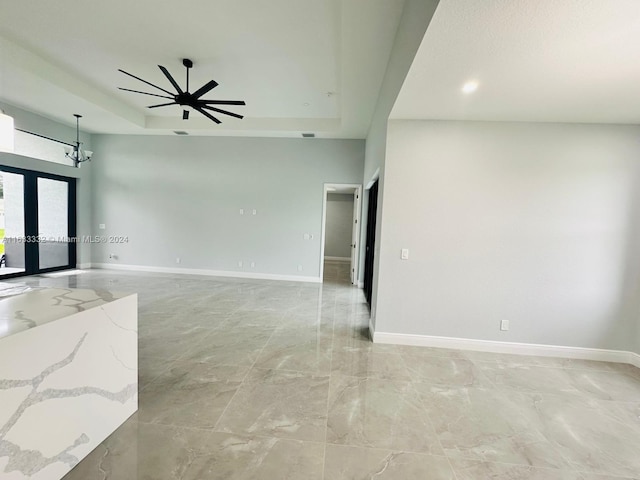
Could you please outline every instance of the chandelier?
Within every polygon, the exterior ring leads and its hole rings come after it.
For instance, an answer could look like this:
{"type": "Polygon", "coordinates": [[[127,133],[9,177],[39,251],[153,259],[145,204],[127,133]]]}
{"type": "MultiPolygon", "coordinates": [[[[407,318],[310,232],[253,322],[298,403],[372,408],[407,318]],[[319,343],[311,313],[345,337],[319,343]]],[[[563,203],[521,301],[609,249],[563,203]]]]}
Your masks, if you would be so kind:
{"type": "Polygon", "coordinates": [[[79,121],[82,116],[78,114],[73,114],[76,118],[76,140],[75,144],[65,144],[68,146],[64,147],[65,152],[65,156],[70,159],[74,162],[74,166],[79,168],[81,163],[91,160],[93,153],[92,151],[82,149],[79,134],[79,121]]]}

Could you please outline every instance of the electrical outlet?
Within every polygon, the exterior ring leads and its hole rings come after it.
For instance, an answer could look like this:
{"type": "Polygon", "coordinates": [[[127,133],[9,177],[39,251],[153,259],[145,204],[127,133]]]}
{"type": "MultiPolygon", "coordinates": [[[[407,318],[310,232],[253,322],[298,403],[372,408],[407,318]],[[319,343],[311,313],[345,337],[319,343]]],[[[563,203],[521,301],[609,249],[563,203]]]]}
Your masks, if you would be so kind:
{"type": "Polygon", "coordinates": [[[180,257],[176,257],[176,264],[180,264],[181,262],[181,261],[180,257]]]}
{"type": "Polygon", "coordinates": [[[299,272],[303,271],[303,267],[302,265],[298,265],[298,268],[297,268],[299,272]]]}
{"type": "Polygon", "coordinates": [[[244,215],[244,209],[240,209],[239,212],[240,215],[244,215]]]}
{"type": "Polygon", "coordinates": [[[508,331],[509,329],[509,320],[501,320],[500,326],[500,330],[503,331],[508,331]]]}
{"type": "Polygon", "coordinates": [[[243,267],[243,263],[242,261],[238,261],[238,267],[242,268],[243,267]]]}
{"type": "Polygon", "coordinates": [[[251,262],[250,266],[251,268],[255,268],[255,262],[251,262]]]}
{"type": "Polygon", "coordinates": [[[255,209],[252,210],[252,215],[257,215],[257,210],[255,209]]]}
{"type": "Polygon", "coordinates": [[[104,230],[106,228],[105,224],[99,224],[99,229],[104,230]]]}

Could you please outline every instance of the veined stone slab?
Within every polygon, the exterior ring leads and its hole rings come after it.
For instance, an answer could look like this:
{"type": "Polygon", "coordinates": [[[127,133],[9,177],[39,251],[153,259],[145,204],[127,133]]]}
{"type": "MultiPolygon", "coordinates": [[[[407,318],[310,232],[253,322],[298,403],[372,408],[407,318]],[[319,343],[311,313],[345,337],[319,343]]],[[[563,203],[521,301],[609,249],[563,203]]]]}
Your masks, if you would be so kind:
{"type": "Polygon", "coordinates": [[[124,296],[104,291],[47,288],[35,290],[0,300],[0,478],[4,480],[57,480],[61,478],[137,410],[137,295],[124,296]]]}

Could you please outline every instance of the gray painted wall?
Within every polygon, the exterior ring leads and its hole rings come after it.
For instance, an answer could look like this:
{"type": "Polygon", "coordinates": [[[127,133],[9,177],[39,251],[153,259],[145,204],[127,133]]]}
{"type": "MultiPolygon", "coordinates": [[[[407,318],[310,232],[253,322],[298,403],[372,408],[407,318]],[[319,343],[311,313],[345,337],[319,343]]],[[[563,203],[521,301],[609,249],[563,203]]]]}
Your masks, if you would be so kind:
{"type": "MultiPolygon", "coordinates": [[[[366,141],[365,163],[363,181],[364,189],[370,183],[375,173],[379,172],[378,202],[376,232],[376,238],[380,238],[382,225],[381,218],[384,202],[384,176],[387,130],[387,122],[392,109],[426,31],[440,0],[406,0],[380,93],[366,141]]],[[[372,303],[372,324],[375,326],[379,249],[379,242],[375,248],[375,258],[372,303]]],[[[366,241],[366,223],[368,204],[368,192],[364,191],[362,207],[363,216],[361,235],[363,246],[366,241]]],[[[364,271],[365,247],[360,250],[360,281],[363,280],[364,271]]]]}
{"type": "Polygon", "coordinates": [[[319,277],[323,194],[323,183],[360,183],[364,159],[364,141],[358,140],[140,136],[94,135],[93,142],[98,161],[93,164],[94,234],[128,236],[128,244],[93,245],[93,262],[127,264],[171,268],[184,268],[319,277]],[[106,230],[96,230],[99,223],[106,224],[106,230]],[[305,232],[313,235],[313,240],[304,240],[305,232]],[[109,253],[117,254],[117,260],[109,260],[109,253]]]}
{"type": "MultiPolygon", "coordinates": [[[[0,164],[60,175],[77,179],[77,231],[79,236],[91,235],[91,176],[90,172],[93,162],[85,163],[80,169],[64,164],[64,150],[62,145],[17,132],[15,146],[15,154],[0,153],[0,164]]],[[[57,122],[8,104],[0,103],[0,109],[14,118],[15,127],[19,128],[64,141],[73,142],[76,137],[75,127],[57,122]]],[[[78,243],[78,264],[89,263],[91,255],[91,243],[78,243]]],[[[92,148],[91,135],[81,132],[81,140],[87,150],[92,148]]],[[[98,159],[97,154],[94,159],[98,159]]]]}
{"type": "Polygon", "coordinates": [[[389,127],[385,173],[385,191],[376,331],[544,344],[629,350],[638,349],[638,315],[640,304],[640,126],[391,121],[389,127]],[[510,332],[498,331],[501,318],[511,320],[510,332]],[[410,248],[410,260],[400,260],[401,248],[410,248]]]}
{"type": "Polygon", "coordinates": [[[351,258],[352,229],[353,221],[354,194],[327,194],[327,205],[325,239],[325,256],[330,257],[334,257],[351,258]]]}

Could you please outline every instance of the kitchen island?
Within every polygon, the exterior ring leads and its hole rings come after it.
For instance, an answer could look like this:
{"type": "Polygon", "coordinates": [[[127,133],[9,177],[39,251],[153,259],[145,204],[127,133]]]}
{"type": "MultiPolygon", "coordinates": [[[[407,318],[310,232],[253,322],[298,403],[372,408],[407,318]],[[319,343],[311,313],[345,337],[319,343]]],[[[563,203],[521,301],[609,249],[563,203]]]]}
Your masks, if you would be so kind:
{"type": "Polygon", "coordinates": [[[0,287],[0,480],[59,480],[137,410],[137,295],[124,295],[102,290],[28,287],[6,283],[0,287]]]}

